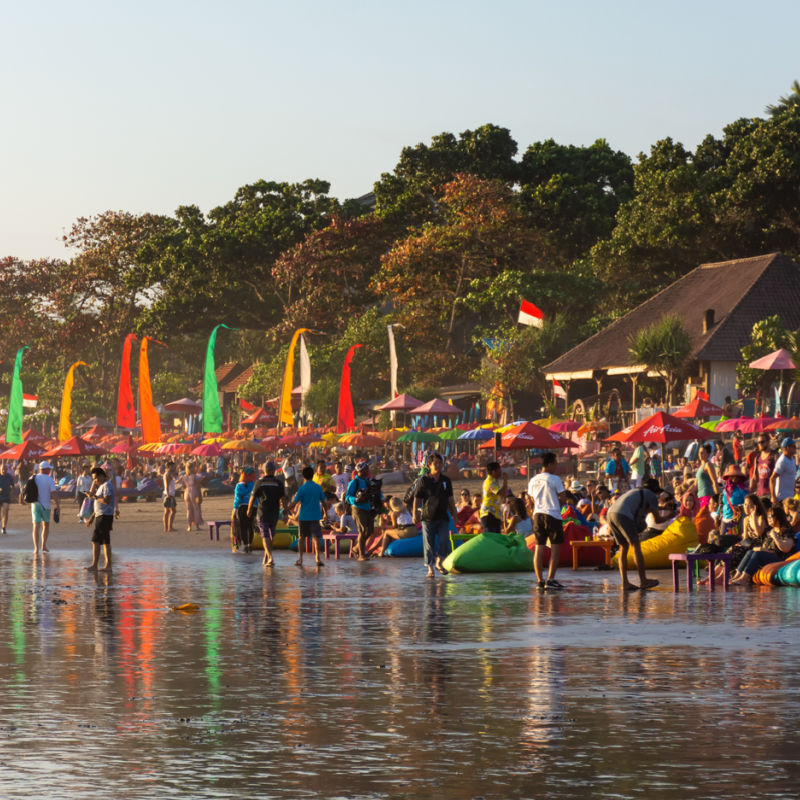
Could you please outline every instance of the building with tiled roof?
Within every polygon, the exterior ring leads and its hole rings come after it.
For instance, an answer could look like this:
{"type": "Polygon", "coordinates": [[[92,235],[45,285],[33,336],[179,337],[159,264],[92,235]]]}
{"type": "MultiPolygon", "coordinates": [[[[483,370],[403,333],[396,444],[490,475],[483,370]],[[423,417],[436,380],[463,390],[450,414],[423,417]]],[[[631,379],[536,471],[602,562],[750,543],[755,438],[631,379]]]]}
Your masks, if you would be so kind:
{"type": "MultiPolygon", "coordinates": [[[[800,328],[800,265],[783,254],[774,253],[755,257],[700,265],[622,317],[556,359],[544,368],[547,379],[565,383],[588,380],[587,389],[605,378],[640,375],[646,367],[632,363],[628,345],[633,335],[668,315],[678,314],[691,340],[689,379],[692,384],[708,393],[712,402],[721,405],[726,396],[736,397],[736,369],[742,347],[749,343],[754,323],[778,313],[787,329],[800,328]]],[[[581,393],[579,384],[569,393],[574,397],[581,393]]]]}

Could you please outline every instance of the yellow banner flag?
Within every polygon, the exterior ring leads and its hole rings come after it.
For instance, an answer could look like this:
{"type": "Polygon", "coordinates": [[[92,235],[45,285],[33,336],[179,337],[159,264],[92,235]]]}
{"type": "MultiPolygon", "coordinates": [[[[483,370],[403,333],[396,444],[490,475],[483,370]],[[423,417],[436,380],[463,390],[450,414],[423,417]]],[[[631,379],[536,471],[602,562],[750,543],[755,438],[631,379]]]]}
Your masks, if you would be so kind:
{"type": "Polygon", "coordinates": [[[295,331],[291,341],[285,369],[283,384],[279,407],[279,413],[278,417],[280,423],[290,426],[294,425],[294,419],[291,401],[291,395],[293,387],[294,359],[294,355],[297,342],[300,336],[304,333],[310,333],[309,329],[302,328],[295,331]]]}
{"type": "Polygon", "coordinates": [[[74,371],[79,365],[88,366],[87,362],[77,361],[69,369],[65,381],[64,389],[62,397],[58,438],[60,442],[65,442],[72,438],[72,430],[70,422],[71,405],[74,380],[74,371]]]}

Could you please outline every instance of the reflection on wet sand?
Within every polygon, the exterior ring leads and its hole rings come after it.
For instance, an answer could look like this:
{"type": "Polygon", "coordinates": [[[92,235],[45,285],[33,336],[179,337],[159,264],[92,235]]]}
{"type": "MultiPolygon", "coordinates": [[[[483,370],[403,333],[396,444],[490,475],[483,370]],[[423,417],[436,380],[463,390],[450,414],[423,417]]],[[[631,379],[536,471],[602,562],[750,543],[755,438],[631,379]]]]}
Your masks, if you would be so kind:
{"type": "Polygon", "coordinates": [[[562,594],[538,593],[527,575],[426,578],[418,563],[332,562],[320,573],[281,561],[272,571],[244,558],[175,555],[164,562],[143,555],[118,562],[112,574],[87,575],[79,562],[63,557],[33,560],[22,553],[0,556],[0,603],[2,607],[2,748],[5,797],[35,796],[47,784],[49,797],[85,797],[89,762],[94,785],[119,798],[164,796],[301,797],[684,797],[688,790],[702,797],[795,797],[798,714],[795,702],[798,596],[791,591],[623,594],[601,573],[579,573],[562,594]],[[200,612],[186,615],[168,610],[187,601],[200,604],[200,612]]]}

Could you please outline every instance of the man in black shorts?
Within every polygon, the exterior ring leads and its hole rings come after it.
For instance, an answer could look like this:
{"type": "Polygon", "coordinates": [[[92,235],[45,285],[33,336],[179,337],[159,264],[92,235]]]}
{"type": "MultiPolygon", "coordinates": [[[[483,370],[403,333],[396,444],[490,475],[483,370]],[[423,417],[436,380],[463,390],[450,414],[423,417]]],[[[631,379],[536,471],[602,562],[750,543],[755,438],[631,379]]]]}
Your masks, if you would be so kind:
{"type": "Polygon", "coordinates": [[[92,562],[86,569],[90,571],[111,571],[111,554],[110,535],[113,525],[116,502],[114,480],[109,478],[105,470],[100,467],[95,467],[90,471],[94,481],[87,495],[94,500],[94,528],[92,538],[92,562]],[[101,546],[104,549],[105,563],[103,567],[98,568],[99,555],[101,546]]]}
{"type": "Polygon", "coordinates": [[[252,493],[248,506],[248,516],[250,515],[254,502],[258,504],[259,516],[258,523],[264,549],[263,566],[274,566],[274,559],[272,554],[271,545],[280,516],[281,508],[286,509],[286,490],[282,478],[275,475],[276,467],[274,461],[268,461],[265,466],[266,475],[260,479],[252,493]]]}
{"type": "Polygon", "coordinates": [[[657,480],[650,478],[642,488],[629,490],[620,496],[609,508],[607,518],[609,528],[620,548],[618,556],[622,589],[626,591],[654,588],[660,581],[653,579],[647,580],[639,535],[646,527],[645,517],[652,510],[657,522],[664,522],[672,516],[672,509],[663,507],[671,496],[661,491],[657,480]],[[638,586],[629,582],[627,575],[628,565],[628,552],[632,547],[633,559],[639,574],[640,582],[638,586]]]}
{"type": "Polygon", "coordinates": [[[540,472],[529,481],[528,493],[534,504],[534,511],[532,523],[536,544],[534,552],[534,567],[539,589],[559,590],[564,587],[555,578],[559,563],[561,546],[564,538],[561,511],[561,505],[565,498],[565,489],[559,476],[555,474],[556,456],[551,452],[545,452],[542,457],[542,467],[540,472]],[[551,549],[547,580],[543,580],[543,548],[549,543],[551,549]]]}

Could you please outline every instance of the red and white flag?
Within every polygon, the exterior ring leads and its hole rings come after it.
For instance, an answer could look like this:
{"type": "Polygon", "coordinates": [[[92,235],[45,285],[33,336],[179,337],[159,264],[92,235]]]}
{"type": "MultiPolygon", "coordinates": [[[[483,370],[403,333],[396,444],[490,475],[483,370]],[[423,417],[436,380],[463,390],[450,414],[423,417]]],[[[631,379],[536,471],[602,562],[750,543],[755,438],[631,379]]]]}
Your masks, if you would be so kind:
{"type": "Polygon", "coordinates": [[[553,393],[554,397],[566,400],[567,396],[566,392],[558,381],[554,379],[553,382],[553,393]]]}
{"type": "Polygon", "coordinates": [[[22,403],[23,407],[30,408],[36,408],[38,404],[38,395],[27,394],[23,393],[22,398],[22,403]]]}
{"type": "Polygon", "coordinates": [[[544,314],[539,308],[529,301],[521,300],[518,321],[521,324],[538,327],[543,327],[544,314]]]}

